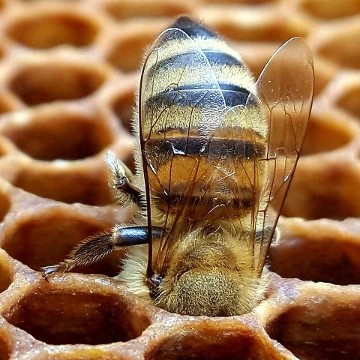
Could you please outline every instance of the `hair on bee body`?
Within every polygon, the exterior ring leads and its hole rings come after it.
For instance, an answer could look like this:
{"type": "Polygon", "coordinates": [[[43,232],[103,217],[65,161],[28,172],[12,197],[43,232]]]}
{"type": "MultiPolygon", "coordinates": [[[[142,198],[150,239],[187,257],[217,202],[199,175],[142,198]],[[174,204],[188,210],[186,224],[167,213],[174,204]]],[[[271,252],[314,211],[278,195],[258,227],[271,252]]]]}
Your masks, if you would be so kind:
{"type": "Polygon", "coordinates": [[[236,52],[210,30],[186,17],[181,17],[158,37],[146,58],[142,70],[138,100],[138,110],[134,120],[134,128],[137,135],[136,170],[135,175],[110,153],[106,160],[114,179],[112,185],[120,206],[134,206],[137,211],[132,223],[116,225],[110,232],[86,240],[75,248],[64,262],[44,268],[44,275],[72,270],[76,265],[86,265],[106,256],[117,247],[128,246],[128,253],[122,264],[122,269],[117,277],[126,283],[128,289],[139,297],[168,311],[191,315],[224,316],[237,315],[249,312],[264,298],[269,281],[265,260],[271,241],[279,236],[276,226],[300,153],[312,104],[314,80],[312,56],[304,41],[299,38],[290,39],[273,55],[256,81],[236,52]]]}

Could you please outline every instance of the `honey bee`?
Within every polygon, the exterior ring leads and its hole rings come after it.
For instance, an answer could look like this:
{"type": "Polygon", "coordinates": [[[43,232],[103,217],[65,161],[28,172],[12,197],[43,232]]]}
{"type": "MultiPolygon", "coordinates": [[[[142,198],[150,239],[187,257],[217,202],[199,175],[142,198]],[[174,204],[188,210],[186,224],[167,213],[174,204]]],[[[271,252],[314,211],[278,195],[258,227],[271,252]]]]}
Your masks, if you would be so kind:
{"type": "Polygon", "coordinates": [[[90,264],[106,256],[117,247],[130,246],[118,278],[125,282],[130,291],[149,302],[168,311],[188,315],[228,316],[248,313],[264,298],[269,281],[265,260],[271,241],[279,236],[276,227],[280,212],[297,164],[306,129],[313,98],[314,74],[311,52],[301,38],[292,38],[279,48],[269,61],[256,82],[236,52],[210,30],[186,17],[180,17],[171,27],[162,32],[153,45],[143,64],[138,100],[138,111],[134,120],[134,129],[137,135],[136,175],[109,152],[106,161],[113,176],[112,186],[122,206],[136,206],[136,213],[132,224],[117,225],[109,232],[88,239],[75,248],[63,263],[43,268],[45,277],[54,272],[66,272],[76,266],[90,264]]]}

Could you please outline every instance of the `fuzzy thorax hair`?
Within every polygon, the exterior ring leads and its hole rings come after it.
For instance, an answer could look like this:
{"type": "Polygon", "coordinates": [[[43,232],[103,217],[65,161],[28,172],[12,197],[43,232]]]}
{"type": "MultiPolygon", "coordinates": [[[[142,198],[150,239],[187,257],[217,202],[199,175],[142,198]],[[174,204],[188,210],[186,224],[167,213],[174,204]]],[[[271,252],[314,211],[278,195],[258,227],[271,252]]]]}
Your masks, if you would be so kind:
{"type": "Polygon", "coordinates": [[[131,248],[129,253],[123,264],[123,269],[117,278],[125,282],[130,291],[147,302],[153,304],[171,312],[190,315],[223,316],[239,315],[251,311],[264,297],[269,280],[266,268],[260,277],[252,265],[254,261],[245,241],[240,241],[229,236],[205,235],[200,231],[195,231],[188,234],[182,239],[176,242],[170,254],[165,275],[159,287],[158,295],[154,300],[150,296],[146,282],[147,256],[147,246],[135,246],[131,248]]]}

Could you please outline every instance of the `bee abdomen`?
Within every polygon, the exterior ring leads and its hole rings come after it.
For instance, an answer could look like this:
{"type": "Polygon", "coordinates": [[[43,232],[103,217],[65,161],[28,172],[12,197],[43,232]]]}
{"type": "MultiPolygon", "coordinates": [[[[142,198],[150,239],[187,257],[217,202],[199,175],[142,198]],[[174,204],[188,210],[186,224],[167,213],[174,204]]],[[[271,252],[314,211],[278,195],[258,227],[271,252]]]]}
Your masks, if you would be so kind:
{"type": "MultiPolygon", "coordinates": [[[[254,82],[248,70],[236,53],[221,40],[213,32],[185,17],[182,17],[172,25],[173,30],[178,28],[179,32],[173,32],[171,36],[162,38],[153,57],[149,58],[146,77],[153,80],[147,83],[148,87],[144,93],[146,102],[150,100],[146,107],[151,108],[153,102],[169,103],[169,96],[172,105],[176,104],[194,106],[203,95],[200,91],[219,90],[224,98],[225,102],[224,106],[230,107],[248,104],[247,99],[255,91],[254,82]]],[[[202,106],[206,106],[206,102],[202,102],[202,106]]]]}
{"type": "Polygon", "coordinates": [[[257,98],[255,82],[238,55],[211,31],[187,18],[182,17],[160,36],[148,59],[143,76],[146,80],[142,89],[141,98],[142,135],[144,139],[144,148],[148,165],[148,181],[157,207],[165,213],[179,211],[185,202],[197,211],[189,210],[189,216],[198,219],[209,213],[220,218],[226,213],[227,217],[240,217],[249,212],[259,193],[263,180],[263,165],[259,161],[257,168],[259,181],[253,185],[255,162],[265,157],[267,130],[257,98]]]}

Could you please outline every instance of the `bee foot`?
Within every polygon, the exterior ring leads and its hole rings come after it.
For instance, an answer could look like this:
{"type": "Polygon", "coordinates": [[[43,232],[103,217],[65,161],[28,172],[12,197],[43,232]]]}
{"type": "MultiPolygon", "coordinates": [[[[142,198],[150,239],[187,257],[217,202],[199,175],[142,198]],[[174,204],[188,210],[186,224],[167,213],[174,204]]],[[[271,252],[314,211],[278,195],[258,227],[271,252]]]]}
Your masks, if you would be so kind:
{"type": "Polygon", "coordinates": [[[49,275],[53,274],[53,273],[61,271],[62,267],[62,265],[60,264],[56,265],[54,265],[46,266],[41,268],[42,270],[42,276],[46,279],[47,279],[49,275]]]}

